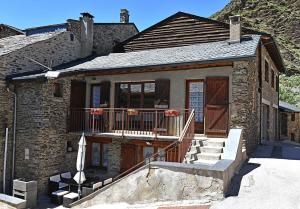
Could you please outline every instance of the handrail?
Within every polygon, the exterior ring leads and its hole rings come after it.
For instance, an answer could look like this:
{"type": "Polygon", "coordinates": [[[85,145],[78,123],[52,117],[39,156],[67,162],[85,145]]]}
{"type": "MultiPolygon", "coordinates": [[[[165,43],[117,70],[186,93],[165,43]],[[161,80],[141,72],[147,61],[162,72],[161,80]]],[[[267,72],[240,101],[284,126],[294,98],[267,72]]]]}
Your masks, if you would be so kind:
{"type": "Polygon", "coordinates": [[[178,141],[181,142],[182,142],[183,139],[190,125],[194,118],[195,114],[195,110],[193,108],[192,112],[191,112],[189,117],[183,130],[180,136],[178,141]]]}
{"type": "MultiPolygon", "coordinates": [[[[194,135],[194,119],[195,113],[194,109],[193,109],[189,116],[189,117],[180,136],[178,140],[172,143],[161,150],[144,159],[144,160],[138,163],[129,169],[123,172],[117,176],[113,178],[113,181],[120,179],[120,178],[124,177],[136,169],[143,165],[149,165],[152,160],[150,159],[159,159],[159,158],[163,152],[165,153],[164,160],[168,161],[169,162],[177,162],[182,163],[183,159],[181,154],[186,154],[186,152],[184,153],[182,152],[183,148],[185,151],[186,147],[186,146],[182,148],[180,146],[183,142],[187,133],[187,132],[191,127],[192,135],[194,135]],[[172,151],[170,153],[176,152],[175,153],[175,157],[174,155],[168,156],[168,151],[172,151]]],[[[186,143],[190,145],[191,141],[186,143]]]]}

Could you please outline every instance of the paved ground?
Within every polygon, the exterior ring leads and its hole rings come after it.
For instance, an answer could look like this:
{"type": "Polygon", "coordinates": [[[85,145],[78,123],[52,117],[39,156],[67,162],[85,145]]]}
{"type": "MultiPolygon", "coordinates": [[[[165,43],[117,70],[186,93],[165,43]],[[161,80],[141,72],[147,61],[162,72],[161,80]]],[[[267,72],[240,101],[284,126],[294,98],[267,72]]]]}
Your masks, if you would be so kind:
{"type": "Polygon", "coordinates": [[[243,166],[239,175],[234,178],[231,188],[229,192],[229,197],[222,201],[213,205],[210,209],[300,209],[300,147],[298,146],[283,144],[272,144],[260,146],[251,158],[248,163],[243,166]]]}

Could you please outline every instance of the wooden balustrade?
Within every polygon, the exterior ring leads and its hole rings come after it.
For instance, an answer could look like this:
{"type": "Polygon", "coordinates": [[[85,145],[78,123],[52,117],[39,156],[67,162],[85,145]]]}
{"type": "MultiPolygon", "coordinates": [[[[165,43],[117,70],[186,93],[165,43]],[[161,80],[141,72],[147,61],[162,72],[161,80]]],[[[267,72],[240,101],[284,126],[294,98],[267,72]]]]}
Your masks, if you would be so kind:
{"type": "Polygon", "coordinates": [[[147,109],[135,109],[113,108],[87,108],[83,109],[71,109],[70,112],[69,128],[70,132],[102,133],[113,133],[125,135],[125,134],[144,135],[152,135],[159,136],[157,135],[172,136],[180,136],[188,117],[189,111],[184,109],[182,110],[147,109]]]}

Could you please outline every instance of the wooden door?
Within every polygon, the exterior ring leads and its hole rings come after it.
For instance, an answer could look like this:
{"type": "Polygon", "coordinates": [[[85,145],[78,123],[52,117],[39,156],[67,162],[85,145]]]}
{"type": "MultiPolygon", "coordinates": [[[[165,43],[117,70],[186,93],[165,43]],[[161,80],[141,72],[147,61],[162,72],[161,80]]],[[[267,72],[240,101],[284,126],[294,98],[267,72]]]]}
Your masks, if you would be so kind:
{"type": "Polygon", "coordinates": [[[188,80],[186,84],[186,108],[189,109],[194,109],[195,111],[195,133],[203,134],[204,132],[204,84],[203,80],[188,80]]]}
{"type": "Polygon", "coordinates": [[[133,167],[136,163],[136,147],[135,145],[127,144],[122,144],[121,149],[121,166],[120,171],[123,172],[133,167]]]}
{"type": "Polygon", "coordinates": [[[71,87],[70,106],[70,110],[71,108],[70,115],[69,131],[84,131],[85,129],[85,114],[82,110],[86,105],[86,83],[82,81],[78,81],[75,80],[71,81],[71,87]]]}
{"type": "Polygon", "coordinates": [[[209,136],[226,136],[228,132],[228,128],[229,112],[228,113],[229,105],[229,81],[228,77],[208,77],[206,80],[206,91],[205,96],[206,94],[205,102],[206,100],[205,107],[205,134],[209,136]]]}

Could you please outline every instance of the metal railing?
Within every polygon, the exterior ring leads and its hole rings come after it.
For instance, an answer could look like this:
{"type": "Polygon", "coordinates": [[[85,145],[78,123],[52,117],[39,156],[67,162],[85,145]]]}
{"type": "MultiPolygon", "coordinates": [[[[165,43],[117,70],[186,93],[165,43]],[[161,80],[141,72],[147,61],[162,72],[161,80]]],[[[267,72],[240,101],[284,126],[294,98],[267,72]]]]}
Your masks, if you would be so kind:
{"type": "Polygon", "coordinates": [[[178,140],[172,143],[149,157],[146,158],[129,169],[123,172],[114,178],[113,177],[113,181],[115,181],[126,176],[135,170],[145,165],[150,164],[150,162],[155,161],[173,162],[182,163],[188,150],[191,145],[192,141],[194,137],[194,128],[195,112],[193,109],[190,114],[178,140]]]}
{"type": "Polygon", "coordinates": [[[69,113],[69,132],[112,133],[124,135],[128,134],[145,135],[179,136],[184,129],[183,128],[189,114],[189,110],[183,109],[174,109],[170,110],[160,109],[136,109],[114,108],[87,108],[83,109],[71,109],[69,113]]]}

